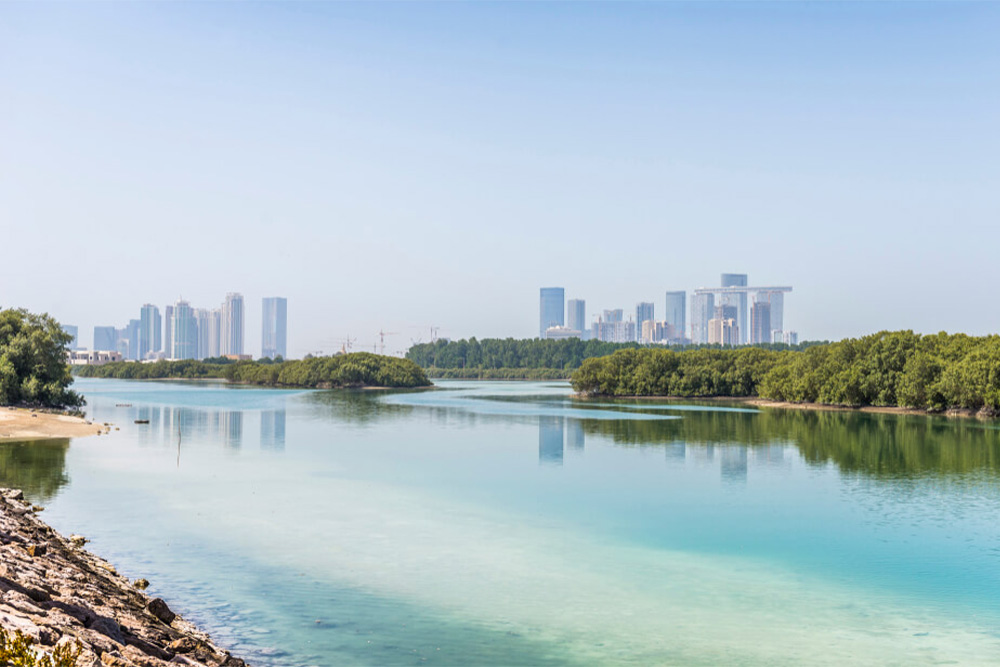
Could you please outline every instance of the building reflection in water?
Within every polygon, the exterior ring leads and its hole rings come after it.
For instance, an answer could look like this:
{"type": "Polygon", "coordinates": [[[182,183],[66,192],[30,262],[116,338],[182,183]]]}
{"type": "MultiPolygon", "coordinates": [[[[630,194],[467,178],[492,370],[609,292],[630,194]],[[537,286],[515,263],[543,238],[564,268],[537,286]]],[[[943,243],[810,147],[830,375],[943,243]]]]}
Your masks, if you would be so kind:
{"type": "Polygon", "coordinates": [[[566,450],[577,453],[582,453],[585,448],[585,433],[582,421],[578,419],[550,416],[540,416],[539,421],[538,458],[540,464],[553,465],[562,465],[566,450]]]}
{"type": "Polygon", "coordinates": [[[564,433],[563,417],[541,416],[539,422],[538,457],[540,464],[561,465],[563,461],[564,433]]]}
{"type": "Polygon", "coordinates": [[[260,435],[260,448],[268,450],[283,451],[285,446],[285,437],[286,415],[285,410],[270,410],[261,412],[260,435]]]}
{"type": "Polygon", "coordinates": [[[233,449],[239,449],[242,443],[243,423],[243,415],[242,411],[220,411],[215,414],[219,422],[219,426],[217,432],[227,447],[233,449]]]}
{"type": "Polygon", "coordinates": [[[747,466],[747,447],[742,445],[737,445],[722,447],[720,451],[720,459],[721,477],[724,481],[741,482],[746,482],[748,469],[747,466]]]}
{"type": "Polygon", "coordinates": [[[669,443],[664,446],[665,458],[668,462],[684,463],[686,459],[686,444],[682,442],[676,442],[674,443],[669,443]]]}
{"type": "Polygon", "coordinates": [[[566,418],[565,423],[566,436],[565,437],[565,445],[567,449],[575,452],[582,453],[585,447],[585,436],[582,421],[578,419],[566,418]]]}
{"type": "MultiPolygon", "coordinates": [[[[200,440],[220,444],[232,450],[238,450],[242,447],[244,435],[244,421],[248,419],[252,428],[253,412],[226,410],[203,410],[184,407],[148,406],[137,408],[130,417],[140,421],[137,431],[137,440],[140,445],[155,445],[176,446],[179,439],[182,444],[200,440]]],[[[284,451],[286,438],[286,411],[282,409],[260,411],[260,447],[265,450],[284,451]]]]}

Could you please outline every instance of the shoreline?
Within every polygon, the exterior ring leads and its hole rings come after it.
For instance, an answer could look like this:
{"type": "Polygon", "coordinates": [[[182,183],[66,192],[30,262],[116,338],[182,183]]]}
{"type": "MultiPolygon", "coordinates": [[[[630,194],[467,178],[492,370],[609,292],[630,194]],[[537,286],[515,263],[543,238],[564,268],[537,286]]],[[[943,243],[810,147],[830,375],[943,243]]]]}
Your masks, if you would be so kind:
{"type": "Polygon", "coordinates": [[[694,401],[727,403],[766,408],[839,412],[851,412],[957,418],[973,418],[984,421],[997,419],[1000,415],[967,409],[950,409],[942,411],[931,411],[926,409],[882,406],[849,406],[815,403],[798,403],[786,401],[777,401],[755,397],[717,396],[694,397],[674,396],[614,396],[599,394],[586,395],[575,392],[572,397],[583,400],[599,399],[601,400],[616,399],[653,401],[694,401]]]}
{"type": "Polygon", "coordinates": [[[28,408],[8,407],[0,407],[0,442],[18,440],[32,440],[58,438],[76,438],[98,435],[110,431],[111,425],[94,423],[84,418],[53,412],[45,412],[28,408]]]}
{"type": "Polygon", "coordinates": [[[141,579],[132,583],[105,560],[84,549],[85,538],[73,534],[67,539],[38,518],[39,508],[26,501],[21,490],[0,488],[0,625],[12,636],[17,631],[32,639],[35,647],[49,654],[57,645],[78,645],[82,651],[75,664],[79,667],[165,667],[179,663],[193,667],[247,667],[245,662],[213,644],[207,635],[170,610],[166,603],[143,592],[148,583],[141,579]]]}

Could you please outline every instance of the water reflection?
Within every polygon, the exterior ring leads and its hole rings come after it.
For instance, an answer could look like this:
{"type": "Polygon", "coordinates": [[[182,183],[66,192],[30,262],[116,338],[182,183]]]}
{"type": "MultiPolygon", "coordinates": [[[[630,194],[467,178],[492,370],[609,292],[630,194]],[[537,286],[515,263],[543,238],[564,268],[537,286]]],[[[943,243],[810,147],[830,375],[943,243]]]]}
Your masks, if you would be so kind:
{"type": "Polygon", "coordinates": [[[539,464],[562,465],[564,459],[564,455],[567,450],[579,454],[585,450],[585,433],[583,420],[554,416],[539,416],[538,421],[538,456],[539,464]]]}
{"type": "Polygon", "coordinates": [[[745,465],[746,453],[728,453],[729,445],[739,445],[753,451],[754,462],[772,466],[784,465],[785,449],[794,445],[807,462],[818,465],[835,464],[844,472],[884,476],[967,473],[978,470],[1000,471],[1000,432],[992,423],[931,417],[885,414],[768,409],[755,413],[727,412],[701,412],[685,414],[683,419],[666,421],[586,420],[582,423],[588,436],[600,436],[620,446],[659,446],[676,452],[677,442],[686,443],[686,454],[696,459],[713,460],[716,446],[724,446],[726,469],[739,476],[745,465]]]}
{"type": "Polygon", "coordinates": [[[260,436],[260,445],[262,449],[280,451],[284,450],[285,444],[286,414],[285,410],[269,410],[261,413],[260,436]]]}
{"type": "Polygon", "coordinates": [[[748,473],[747,458],[747,448],[744,446],[738,446],[735,445],[721,448],[720,465],[721,476],[724,481],[735,482],[746,482],[748,473]]]}
{"type": "Polygon", "coordinates": [[[563,461],[564,433],[563,418],[557,417],[539,417],[538,448],[539,464],[562,465],[563,461]]]}
{"type": "MultiPolygon", "coordinates": [[[[170,406],[142,406],[130,409],[129,420],[136,421],[136,442],[142,446],[164,446],[175,447],[196,441],[217,443],[234,452],[238,452],[244,445],[247,428],[253,429],[253,420],[257,410],[208,409],[170,406]]],[[[286,409],[282,408],[260,411],[260,447],[266,450],[283,451],[285,446],[286,409]]],[[[107,415],[108,420],[118,419],[117,415],[107,415]]]]}
{"type": "Polygon", "coordinates": [[[0,486],[21,489],[32,502],[41,504],[48,503],[69,480],[65,470],[65,459],[69,444],[69,439],[56,439],[25,442],[9,442],[0,444],[0,486]]]}

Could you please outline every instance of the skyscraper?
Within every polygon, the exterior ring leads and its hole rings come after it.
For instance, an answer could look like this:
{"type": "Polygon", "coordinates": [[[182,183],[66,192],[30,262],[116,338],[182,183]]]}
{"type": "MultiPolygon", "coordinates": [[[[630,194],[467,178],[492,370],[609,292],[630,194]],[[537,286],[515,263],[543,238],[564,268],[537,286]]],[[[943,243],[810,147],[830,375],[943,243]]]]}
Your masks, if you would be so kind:
{"type": "Polygon", "coordinates": [[[140,359],[144,359],[151,353],[162,351],[161,337],[162,333],[162,323],[159,308],[151,304],[142,305],[140,316],[139,343],[138,355],[140,359]]]}
{"type": "Polygon", "coordinates": [[[287,357],[287,299],[280,297],[271,297],[262,299],[262,357],[275,358],[279,356],[283,358],[287,357]]]}
{"type": "Polygon", "coordinates": [[[546,330],[550,327],[557,326],[564,326],[565,297],[564,288],[559,287],[540,288],[540,329],[539,338],[544,338],[546,330]]]}
{"type": "Polygon", "coordinates": [[[779,291],[762,291],[756,293],[755,302],[763,302],[768,304],[770,308],[770,324],[772,331],[776,330],[783,331],[783,311],[784,293],[779,291]]]}
{"type": "Polygon", "coordinates": [[[220,309],[195,309],[195,316],[198,327],[198,349],[196,357],[200,359],[220,357],[220,335],[221,313],[220,309]]]}
{"type": "MultiPolygon", "coordinates": [[[[722,294],[722,303],[725,305],[732,305],[737,307],[736,323],[739,329],[739,338],[736,344],[747,342],[747,292],[731,294],[722,294]]],[[[748,284],[748,274],[735,274],[723,273],[721,276],[721,287],[746,287],[748,284]]]]}
{"type": "Polygon", "coordinates": [[[222,308],[221,318],[220,351],[221,355],[242,355],[244,348],[244,304],[242,295],[238,293],[228,293],[222,308]]]}
{"type": "Polygon", "coordinates": [[[709,323],[710,319],[714,316],[715,307],[714,302],[714,294],[708,293],[696,294],[692,300],[691,312],[692,326],[691,336],[693,344],[703,344],[708,343],[709,323]]]}
{"type": "Polygon", "coordinates": [[[167,358],[173,358],[173,321],[174,307],[171,305],[166,305],[164,311],[164,325],[163,346],[163,350],[167,358]]]}
{"type": "Polygon", "coordinates": [[[567,302],[567,325],[569,329],[584,332],[587,330],[586,314],[586,304],[585,300],[579,299],[572,299],[567,302]]]}
{"type": "Polygon", "coordinates": [[[198,329],[194,311],[186,301],[180,300],[173,307],[172,327],[173,339],[173,349],[170,357],[176,359],[192,359],[196,357],[198,352],[198,329]]]}
{"type": "Polygon", "coordinates": [[[72,350],[77,350],[79,347],[79,342],[78,327],[74,325],[61,324],[61,327],[63,331],[72,337],[72,339],[67,345],[67,349],[72,350]]]}
{"type": "Polygon", "coordinates": [[[686,329],[686,291],[667,291],[666,298],[664,320],[666,322],[674,328],[675,336],[682,339],[687,337],[689,333],[686,329]]]}
{"type": "Polygon", "coordinates": [[[117,337],[115,327],[111,326],[96,326],[94,329],[94,336],[93,349],[96,351],[114,351],[117,349],[116,342],[117,337]]]}
{"type": "Polygon", "coordinates": [[[141,321],[138,319],[131,319],[126,329],[125,337],[128,339],[128,356],[125,358],[135,361],[143,359],[140,353],[140,343],[141,321]]]}
{"type": "Polygon", "coordinates": [[[635,321],[636,327],[636,340],[641,340],[641,334],[643,322],[654,320],[654,303],[650,302],[639,302],[636,307],[636,317],[635,321]]]}
{"type": "Polygon", "coordinates": [[[750,343],[754,344],[767,343],[772,341],[770,304],[762,301],[755,301],[751,311],[751,332],[750,343]]]}

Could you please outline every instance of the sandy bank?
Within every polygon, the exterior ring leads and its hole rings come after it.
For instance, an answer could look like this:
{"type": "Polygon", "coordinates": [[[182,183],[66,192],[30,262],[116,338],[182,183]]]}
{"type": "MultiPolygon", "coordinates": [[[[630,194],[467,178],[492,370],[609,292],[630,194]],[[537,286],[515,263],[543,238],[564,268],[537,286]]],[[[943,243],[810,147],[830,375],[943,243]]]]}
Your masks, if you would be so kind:
{"type": "Polygon", "coordinates": [[[42,522],[18,490],[0,489],[0,625],[12,633],[17,630],[31,637],[43,651],[65,643],[75,643],[83,649],[77,667],[159,667],[178,663],[196,667],[244,667],[245,663],[213,645],[205,635],[173,613],[161,599],[149,597],[116,571],[111,564],[81,548],[85,540],[77,536],[66,539],[42,522]]]}
{"type": "Polygon", "coordinates": [[[60,414],[34,411],[21,408],[1,407],[0,412],[0,440],[9,439],[19,440],[53,438],[72,438],[96,435],[107,430],[104,425],[91,423],[82,418],[60,414]]]}

